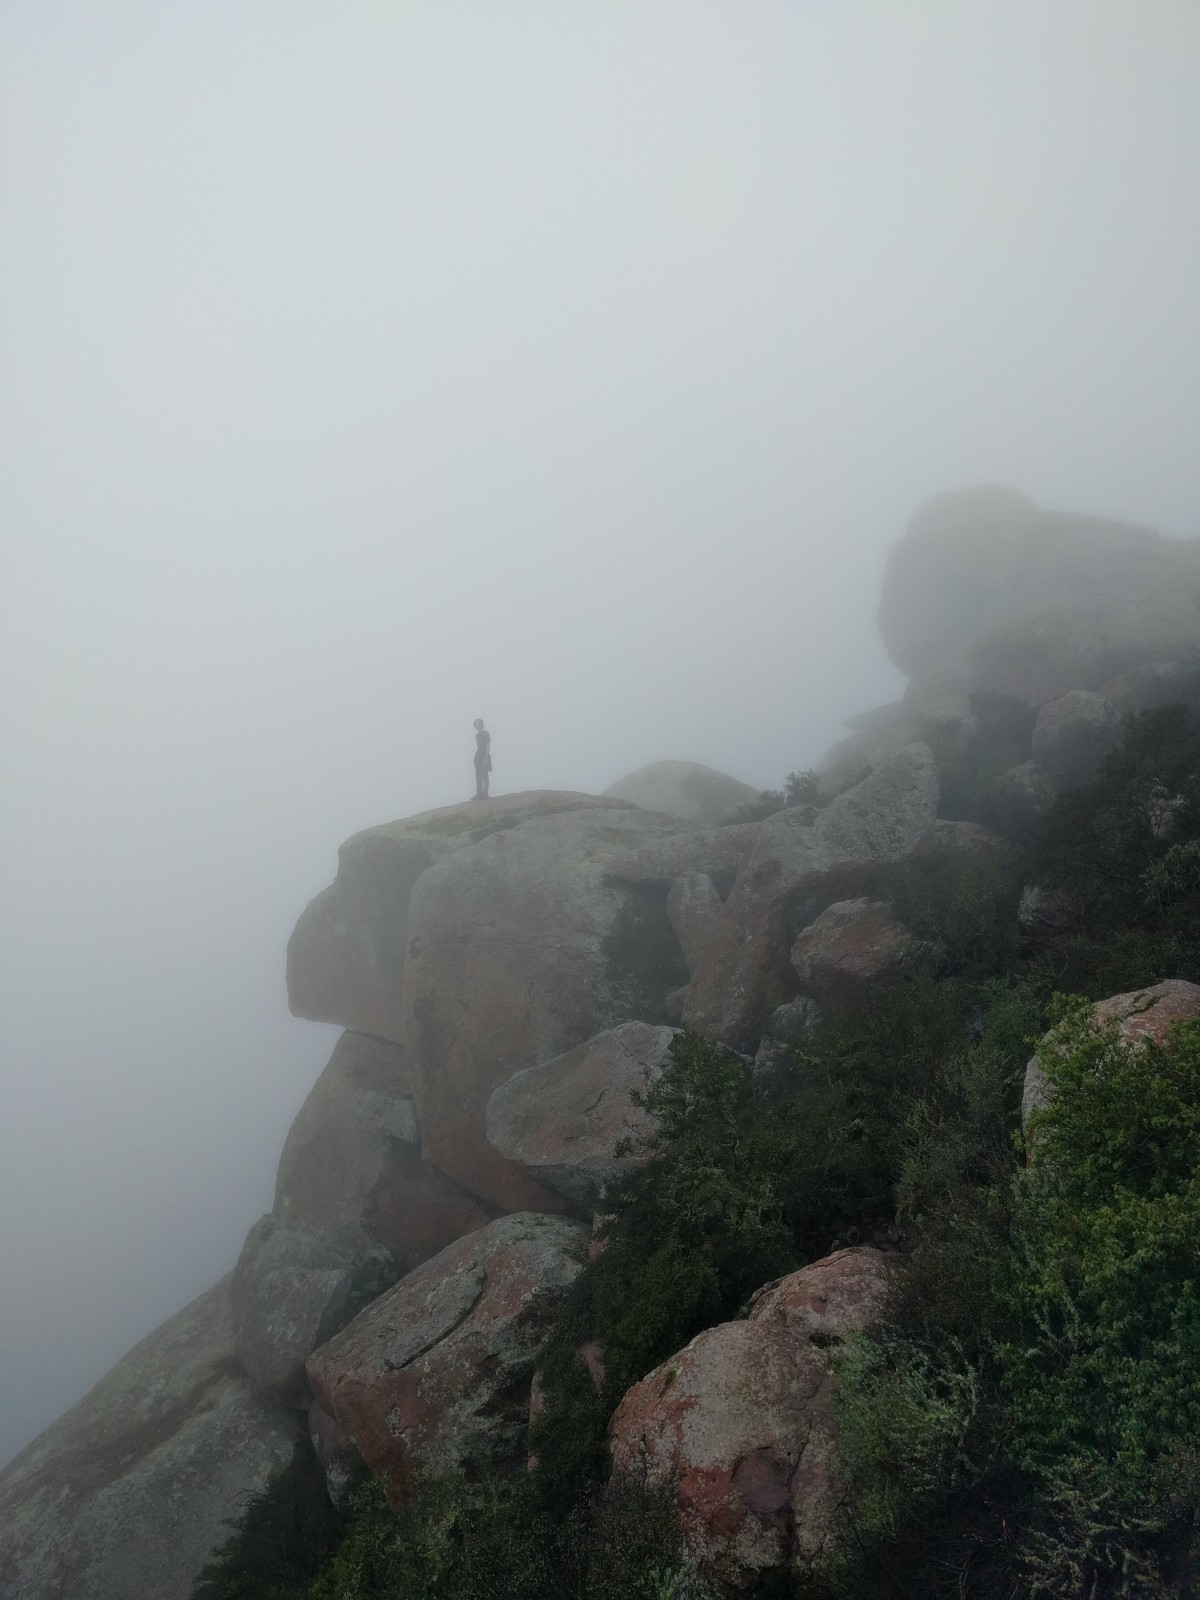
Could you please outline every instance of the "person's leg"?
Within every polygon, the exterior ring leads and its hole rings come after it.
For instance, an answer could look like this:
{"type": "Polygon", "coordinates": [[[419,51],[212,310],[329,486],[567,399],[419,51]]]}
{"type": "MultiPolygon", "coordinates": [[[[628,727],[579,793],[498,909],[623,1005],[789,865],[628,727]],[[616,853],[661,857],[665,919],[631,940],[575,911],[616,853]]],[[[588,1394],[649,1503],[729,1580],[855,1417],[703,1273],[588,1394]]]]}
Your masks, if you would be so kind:
{"type": "Polygon", "coordinates": [[[477,761],[475,765],[476,781],[476,785],[475,798],[482,798],[486,793],[486,773],[480,764],[477,761]]]}
{"type": "Polygon", "coordinates": [[[490,773],[490,768],[485,768],[482,775],[482,797],[489,797],[490,773]]]}

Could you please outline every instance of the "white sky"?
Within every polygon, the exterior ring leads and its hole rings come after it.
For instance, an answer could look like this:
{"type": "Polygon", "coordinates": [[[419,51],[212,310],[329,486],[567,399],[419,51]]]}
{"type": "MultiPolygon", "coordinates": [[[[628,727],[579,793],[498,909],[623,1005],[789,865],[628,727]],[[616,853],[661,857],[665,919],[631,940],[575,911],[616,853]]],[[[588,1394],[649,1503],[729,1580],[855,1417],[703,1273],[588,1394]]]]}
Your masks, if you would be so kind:
{"type": "Polygon", "coordinates": [[[475,715],[494,729],[495,788],[600,787],[657,756],[704,760],[762,786],[816,760],[847,715],[899,692],[872,626],[885,551],[924,496],[966,483],[1001,480],[1055,506],[1127,517],[1181,536],[1200,532],[1200,7],[1191,0],[506,1],[1,0],[0,17],[0,658],[3,668],[0,959],[0,1460],[64,1409],[135,1339],[232,1265],[246,1227],[269,1205],[279,1145],[335,1034],[286,1016],[282,955],[294,916],[332,874],[337,843],[356,828],[469,794],[475,715]]]}

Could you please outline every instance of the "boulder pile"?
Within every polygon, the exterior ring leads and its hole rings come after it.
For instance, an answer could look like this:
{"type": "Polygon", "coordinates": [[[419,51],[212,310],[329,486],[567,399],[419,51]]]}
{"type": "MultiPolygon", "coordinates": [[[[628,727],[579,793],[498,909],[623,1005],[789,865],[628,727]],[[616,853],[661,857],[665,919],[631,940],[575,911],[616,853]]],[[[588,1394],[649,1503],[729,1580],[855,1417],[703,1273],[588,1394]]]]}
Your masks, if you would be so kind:
{"type": "MultiPolygon", "coordinates": [[[[287,949],[291,1010],[345,1030],[286,1137],[271,1211],[252,1227],[233,1273],[133,1350],[93,1392],[0,1474],[0,1600],[184,1600],[235,1510],[311,1439],[337,1497],[351,1461],[364,1461],[402,1503],[419,1471],[524,1461],[536,1373],[552,1321],[588,1253],[607,1189],[641,1159],[652,1127],[643,1097],[662,1073],[681,1023],[751,1059],[759,1088],[824,1007],[911,961],[916,943],[883,899],[890,868],[957,850],[987,861],[999,841],[945,798],[982,746],[1008,752],[972,779],[1008,815],[1041,816],[1063,788],[1091,777],[1132,709],[1200,695],[1200,543],[1175,543],[1141,528],[1048,512],[1004,489],[941,496],[919,512],[890,557],[879,618],[885,645],[910,682],[902,699],[856,718],[820,767],[820,805],[791,805],[760,821],[735,820],[757,790],[696,763],[655,762],[597,796],[544,790],[449,807],[363,831],[341,846],[335,879],[304,910],[287,949]]],[[[709,1328],[625,1393],[609,1428],[614,1469],[673,1487],[692,1557],[742,1587],[771,1566],[802,1574],[820,1566],[838,1516],[833,1400],[836,1348],[879,1316],[896,1258],[864,1245],[839,1252],[760,1290],[740,1320],[709,1328]]],[[[1128,1037],[1160,1037],[1173,1018],[1200,1015],[1200,988],[1175,980],[1097,1006],[1128,1037]]],[[[1014,931],[1033,950],[1071,931],[1073,906],[1030,883],[1014,931]]],[[[1036,1056],[1025,1079],[1025,1119],[1046,1097],[1036,1056]]],[[[602,1354],[583,1349],[595,1376],[602,1354]]]]}

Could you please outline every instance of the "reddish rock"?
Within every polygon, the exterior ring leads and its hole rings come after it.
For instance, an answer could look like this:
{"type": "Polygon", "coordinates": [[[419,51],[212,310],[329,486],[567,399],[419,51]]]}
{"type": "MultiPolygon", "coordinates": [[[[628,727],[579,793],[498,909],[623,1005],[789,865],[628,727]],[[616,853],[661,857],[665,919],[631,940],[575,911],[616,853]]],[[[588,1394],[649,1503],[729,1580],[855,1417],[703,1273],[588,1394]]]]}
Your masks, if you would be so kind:
{"type": "Polygon", "coordinates": [[[498,1208],[479,1199],[413,1151],[399,1151],[372,1188],[363,1215],[364,1224],[378,1241],[387,1247],[401,1272],[408,1272],[462,1236],[485,1226],[498,1215],[498,1208]]]}
{"type": "Polygon", "coordinates": [[[517,1073],[491,1095],[486,1112],[487,1137],[495,1149],[582,1211],[589,1213],[605,1188],[643,1159],[635,1151],[618,1157],[616,1148],[624,1141],[640,1141],[652,1130],[651,1118],[633,1102],[633,1093],[644,1093],[658,1078],[668,1057],[676,1030],[631,1021],[599,1035],[565,1054],[517,1073]]]}
{"type": "Polygon", "coordinates": [[[439,863],[418,881],[410,906],[405,998],[411,1022],[411,1054],[425,1157],[471,1192],[504,1209],[557,1209],[563,1201],[488,1144],[484,1112],[492,1092],[517,1072],[551,1059],[630,1017],[663,1023],[665,994],[688,976],[666,913],[666,892],[685,858],[718,830],[697,830],[693,824],[630,807],[551,816],[498,832],[439,863]],[[625,873],[662,872],[659,885],[628,882],[625,873]]]}
{"type": "Polygon", "coordinates": [[[803,1573],[818,1565],[829,1541],[840,1498],[835,1455],[833,1358],[848,1333],[870,1326],[882,1312],[888,1288],[890,1258],[868,1246],[842,1251],[765,1287],[752,1301],[747,1319],[711,1327],[626,1393],[609,1427],[615,1473],[644,1473],[650,1485],[674,1485],[687,1548],[694,1559],[725,1581],[746,1587],[767,1569],[786,1568],[803,1573]]]}
{"type": "Polygon", "coordinates": [[[894,918],[886,904],[865,898],[835,902],[799,934],[792,948],[791,962],[804,992],[822,999],[843,992],[857,983],[879,977],[898,965],[914,943],[905,928],[894,918]]]}
{"type": "Polygon", "coordinates": [[[524,1446],[532,1377],[551,1323],[587,1252],[587,1228],[561,1217],[523,1214],[505,1217],[458,1241],[408,1275],[308,1359],[308,1371],[317,1402],[337,1423],[398,1502],[404,1501],[417,1471],[446,1472],[467,1461],[501,1463],[519,1460],[524,1446]]]}
{"type": "Polygon", "coordinates": [[[822,811],[807,806],[784,809],[761,824],[754,849],[736,880],[707,940],[699,970],[694,973],[684,1021],[697,1030],[735,1046],[755,1034],[772,1010],[795,994],[796,980],[788,960],[793,934],[833,900],[867,887],[880,867],[910,855],[934,823],[939,787],[937,771],[928,746],[914,742],[891,757],[855,787],[838,796],[822,811]]]}
{"type": "MultiPolygon", "coordinates": [[[[1121,1040],[1134,1044],[1149,1040],[1160,1046],[1166,1044],[1172,1023],[1200,1018],[1200,986],[1184,980],[1172,979],[1148,988],[1117,995],[1095,1003],[1092,1014],[1099,1027],[1115,1023],[1121,1040]]],[[[1034,1055],[1028,1063],[1024,1081],[1021,1110],[1022,1124],[1027,1129],[1030,1117],[1049,1102],[1050,1087],[1038,1056],[1034,1055]]]]}

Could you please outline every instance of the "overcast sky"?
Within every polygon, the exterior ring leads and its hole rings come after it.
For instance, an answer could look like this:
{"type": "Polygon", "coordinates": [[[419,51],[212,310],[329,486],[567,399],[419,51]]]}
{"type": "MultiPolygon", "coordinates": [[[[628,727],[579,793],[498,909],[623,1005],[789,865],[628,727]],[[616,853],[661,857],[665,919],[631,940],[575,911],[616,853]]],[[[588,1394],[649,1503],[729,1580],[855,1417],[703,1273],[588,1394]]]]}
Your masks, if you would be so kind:
{"type": "Polygon", "coordinates": [[[597,788],[658,756],[703,760],[762,786],[815,761],[849,715],[900,691],[872,624],[886,549],[923,498],[943,488],[999,480],[1054,506],[1130,518],[1185,537],[1200,533],[1200,5],[1149,0],[574,0],[337,0],[0,0],[0,644],[4,683],[0,967],[0,1460],[68,1406],[134,1341],[233,1265],[246,1228],[269,1204],[283,1135],[337,1034],[287,1017],[282,958],[294,917],[332,875],[339,840],[360,827],[469,795],[475,715],[493,727],[496,788],[597,788]]]}

